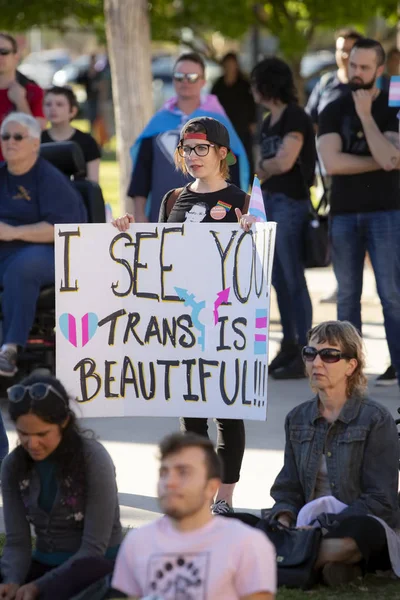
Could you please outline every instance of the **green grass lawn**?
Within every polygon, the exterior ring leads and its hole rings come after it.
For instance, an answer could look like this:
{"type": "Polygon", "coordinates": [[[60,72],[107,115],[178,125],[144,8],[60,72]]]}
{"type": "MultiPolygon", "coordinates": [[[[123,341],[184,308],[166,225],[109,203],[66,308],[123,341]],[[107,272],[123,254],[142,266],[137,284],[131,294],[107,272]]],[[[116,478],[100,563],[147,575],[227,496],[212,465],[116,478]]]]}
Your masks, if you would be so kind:
{"type": "Polygon", "coordinates": [[[318,586],[308,591],[281,589],[278,593],[277,600],[336,600],[340,598],[340,600],[359,600],[367,598],[377,600],[396,600],[400,599],[400,581],[394,580],[373,575],[369,575],[364,579],[359,581],[358,583],[352,584],[335,589],[322,586],[318,586]]]}
{"type": "MultiPolygon", "coordinates": [[[[303,591],[295,589],[280,589],[277,595],[277,600],[336,600],[340,598],[342,600],[359,600],[367,598],[377,600],[400,600],[400,582],[385,578],[370,575],[356,584],[347,585],[337,589],[328,588],[323,586],[319,586],[308,591],[303,591]]],[[[0,533],[0,556],[2,553],[5,541],[5,535],[0,533]]]]}
{"type": "Polygon", "coordinates": [[[118,216],[120,212],[119,185],[119,172],[118,165],[115,158],[115,153],[108,152],[104,154],[103,158],[100,165],[100,186],[101,186],[104,198],[106,204],[110,204],[114,217],[118,216]]]}

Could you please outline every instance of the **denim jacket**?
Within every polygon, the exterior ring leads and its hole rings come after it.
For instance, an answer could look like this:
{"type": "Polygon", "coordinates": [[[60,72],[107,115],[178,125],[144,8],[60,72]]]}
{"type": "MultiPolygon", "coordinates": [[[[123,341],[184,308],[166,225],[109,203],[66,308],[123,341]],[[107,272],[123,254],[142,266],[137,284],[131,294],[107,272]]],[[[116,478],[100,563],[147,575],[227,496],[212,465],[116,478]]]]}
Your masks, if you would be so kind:
{"type": "Polygon", "coordinates": [[[332,495],[349,506],[338,517],[339,522],[349,516],[370,514],[382,518],[391,528],[400,527],[400,514],[398,498],[399,441],[396,423],[386,408],[366,397],[351,397],[346,403],[336,421],[330,424],[319,413],[319,399],[315,398],[296,407],[287,415],[285,425],[286,438],[284,464],[271,489],[271,495],[276,502],[270,514],[272,518],[281,512],[290,512],[295,520],[300,509],[313,498],[321,455],[325,453],[329,480],[332,495]]]}

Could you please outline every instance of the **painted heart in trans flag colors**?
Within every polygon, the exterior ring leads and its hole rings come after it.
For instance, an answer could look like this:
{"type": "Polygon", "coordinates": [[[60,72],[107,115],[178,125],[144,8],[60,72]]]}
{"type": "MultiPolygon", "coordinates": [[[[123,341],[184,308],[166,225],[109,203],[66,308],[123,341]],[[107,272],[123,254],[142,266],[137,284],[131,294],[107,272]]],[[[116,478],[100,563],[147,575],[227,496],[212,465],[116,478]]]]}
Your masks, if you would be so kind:
{"type": "Polygon", "coordinates": [[[92,339],[96,332],[99,320],[97,315],[94,313],[86,313],[77,324],[76,318],[71,313],[64,313],[59,318],[59,324],[61,332],[67,341],[72,345],[76,347],[81,346],[83,347],[92,339]]]}

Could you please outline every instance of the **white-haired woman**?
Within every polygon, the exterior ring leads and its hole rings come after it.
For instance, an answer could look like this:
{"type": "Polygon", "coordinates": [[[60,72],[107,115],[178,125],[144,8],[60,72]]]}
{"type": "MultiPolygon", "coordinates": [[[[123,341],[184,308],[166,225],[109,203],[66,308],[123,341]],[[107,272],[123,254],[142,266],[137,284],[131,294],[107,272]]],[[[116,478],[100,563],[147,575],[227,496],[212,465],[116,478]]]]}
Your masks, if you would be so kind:
{"type": "Polygon", "coordinates": [[[364,373],[365,361],[362,340],[354,326],[345,321],[327,321],[313,328],[308,335],[308,342],[302,352],[307,374],[316,397],[294,408],[286,418],[286,440],[284,465],[271,490],[275,503],[269,516],[285,525],[310,526],[322,527],[324,534],[316,566],[321,569],[324,581],[329,585],[343,584],[362,574],[363,570],[384,570],[392,568],[400,577],[400,538],[396,531],[400,526],[400,513],[398,499],[399,440],[396,425],[388,410],[365,395],[366,379],[364,373]]]}
{"type": "MultiPolygon", "coordinates": [[[[10,113],[0,127],[1,147],[5,162],[0,167],[0,285],[2,289],[1,307],[3,318],[2,324],[3,332],[0,353],[0,376],[11,377],[16,373],[18,348],[25,345],[34,319],[38,295],[43,286],[54,284],[54,224],[86,221],[86,212],[81,198],[63,174],[39,156],[41,129],[35,117],[21,113],[10,113]]],[[[0,428],[0,463],[8,451],[7,438],[1,421],[0,428]]]]}

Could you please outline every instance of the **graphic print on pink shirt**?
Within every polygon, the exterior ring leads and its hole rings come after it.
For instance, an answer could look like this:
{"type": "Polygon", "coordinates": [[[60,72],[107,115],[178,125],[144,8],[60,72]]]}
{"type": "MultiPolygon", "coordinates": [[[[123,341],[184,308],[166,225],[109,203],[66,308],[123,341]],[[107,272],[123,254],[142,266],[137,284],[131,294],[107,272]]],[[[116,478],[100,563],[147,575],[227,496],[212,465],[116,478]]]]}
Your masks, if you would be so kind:
{"type": "Polygon", "coordinates": [[[150,588],[155,595],[167,600],[185,599],[186,600],[204,600],[206,597],[206,584],[209,574],[209,567],[210,553],[206,552],[202,553],[185,553],[185,555],[175,553],[154,555],[150,557],[148,568],[149,568],[148,575],[150,588]]]}

